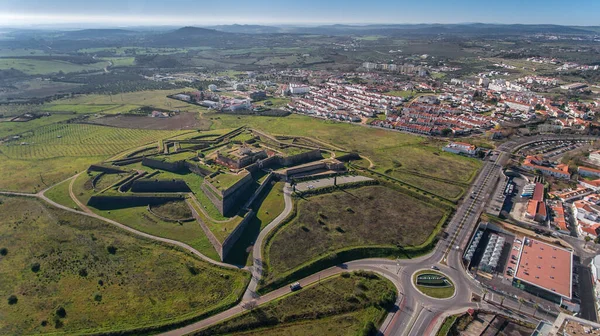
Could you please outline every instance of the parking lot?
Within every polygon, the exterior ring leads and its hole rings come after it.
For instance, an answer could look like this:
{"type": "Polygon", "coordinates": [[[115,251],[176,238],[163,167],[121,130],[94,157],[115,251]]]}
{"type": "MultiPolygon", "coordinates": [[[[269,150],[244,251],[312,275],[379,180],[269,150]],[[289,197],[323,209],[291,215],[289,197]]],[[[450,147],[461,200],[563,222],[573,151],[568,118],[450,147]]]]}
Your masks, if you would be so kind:
{"type": "Polygon", "coordinates": [[[535,155],[540,154],[544,156],[547,160],[552,162],[558,160],[562,156],[568,152],[576,150],[581,148],[589,144],[589,142],[581,140],[577,141],[573,140],[559,140],[557,141],[545,141],[529,145],[524,147],[519,150],[518,154],[525,156],[530,155],[535,155]]]}
{"type": "MultiPolygon", "coordinates": [[[[300,182],[295,185],[296,190],[303,191],[330,186],[334,184],[334,177],[327,177],[329,178],[324,178],[306,181],[300,182]]],[[[341,184],[371,180],[371,178],[363,176],[352,176],[337,176],[337,184],[341,184]]]]}

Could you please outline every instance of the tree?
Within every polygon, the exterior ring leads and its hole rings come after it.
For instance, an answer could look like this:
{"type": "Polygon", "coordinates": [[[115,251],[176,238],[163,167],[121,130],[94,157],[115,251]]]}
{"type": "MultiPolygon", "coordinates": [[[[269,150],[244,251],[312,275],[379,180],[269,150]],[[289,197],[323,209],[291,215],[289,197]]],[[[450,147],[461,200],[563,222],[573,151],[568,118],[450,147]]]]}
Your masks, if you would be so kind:
{"type": "Polygon", "coordinates": [[[505,299],[505,296],[502,296],[501,299],[500,306],[503,307],[503,303],[505,299]]]}
{"type": "Polygon", "coordinates": [[[539,305],[540,304],[536,303],[533,305],[534,309],[533,317],[535,317],[538,307],[539,309],[539,305]]]}
{"type": "Polygon", "coordinates": [[[482,301],[485,301],[486,296],[488,292],[488,291],[487,289],[483,289],[483,296],[482,301]]]}
{"type": "Polygon", "coordinates": [[[584,238],[585,241],[584,248],[587,247],[588,242],[592,240],[593,239],[589,236],[587,234],[584,238]]]}
{"type": "Polygon", "coordinates": [[[448,136],[452,133],[452,129],[448,128],[446,128],[441,131],[441,135],[445,137],[448,136]]]}
{"type": "Polygon", "coordinates": [[[18,298],[14,295],[10,295],[8,299],[8,303],[9,305],[13,305],[17,303],[18,302],[18,298]]]}
{"type": "Polygon", "coordinates": [[[65,318],[67,314],[65,308],[61,306],[59,307],[58,307],[56,311],[56,315],[60,318],[65,318]]]}
{"type": "Polygon", "coordinates": [[[523,304],[525,301],[523,298],[520,298],[518,299],[519,303],[518,311],[521,311],[521,308],[523,304]]]}

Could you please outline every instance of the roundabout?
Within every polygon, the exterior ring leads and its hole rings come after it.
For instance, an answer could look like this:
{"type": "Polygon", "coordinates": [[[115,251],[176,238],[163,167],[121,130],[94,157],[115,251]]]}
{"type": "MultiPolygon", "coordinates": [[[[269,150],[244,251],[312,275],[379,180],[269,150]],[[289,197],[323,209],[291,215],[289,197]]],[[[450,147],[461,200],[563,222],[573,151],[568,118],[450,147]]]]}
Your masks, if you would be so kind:
{"type": "Polygon", "coordinates": [[[449,276],[437,270],[421,269],[412,274],[412,284],[414,288],[427,297],[434,299],[443,300],[452,299],[456,294],[456,289],[454,283],[449,276]]]}

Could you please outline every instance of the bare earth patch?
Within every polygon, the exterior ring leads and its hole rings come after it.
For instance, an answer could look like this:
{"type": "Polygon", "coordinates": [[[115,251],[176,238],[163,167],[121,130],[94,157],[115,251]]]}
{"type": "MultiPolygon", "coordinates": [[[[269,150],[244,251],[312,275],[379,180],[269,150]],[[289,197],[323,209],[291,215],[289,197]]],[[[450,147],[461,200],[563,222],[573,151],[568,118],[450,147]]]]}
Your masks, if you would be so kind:
{"type": "Polygon", "coordinates": [[[203,128],[205,122],[199,120],[197,113],[190,112],[186,113],[181,113],[168,118],[155,118],[146,116],[126,115],[114,115],[106,116],[95,119],[90,119],[89,122],[96,124],[116,127],[157,130],[177,130],[196,129],[203,128]]]}

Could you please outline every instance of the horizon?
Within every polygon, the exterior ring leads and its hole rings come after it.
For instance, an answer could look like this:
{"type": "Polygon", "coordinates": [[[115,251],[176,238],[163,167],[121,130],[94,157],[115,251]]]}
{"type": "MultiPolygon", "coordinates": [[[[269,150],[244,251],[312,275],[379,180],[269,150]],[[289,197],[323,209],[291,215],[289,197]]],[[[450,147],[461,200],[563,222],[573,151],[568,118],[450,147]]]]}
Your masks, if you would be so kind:
{"type": "Polygon", "coordinates": [[[501,3],[492,3],[482,6],[477,0],[458,0],[450,4],[442,0],[426,0],[419,3],[387,0],[379,0],[368,3],[355,0],[333,0],[326,2],[315,0],[305,0],[302,4],[273,2],[261,0],[251,3],[240,0],[231,0],[226,5],[221,3],[211,3],[199,4],[191,0],[180,0],[167,3],[156,0],[106,0],[101,3],[83,3],[66,0],[56,0],[49,3],[40,3],[34,0],[4,0],[0,6],[0,26],[7,27],[41,26],[45,25],[112,26],[128,27],[135,26],[205,26],[239,24],[278,25],[320,25],[343,24],[361,25],[370,24],[417,24],[431,22],[442,24],[459,24],[465,22],[500,22],[496,24],[553,24],[567,26],[599,26],[600,22],[595,14],[600,12],[600,2],[595,0],[583,0],[578,3],[576,8],[565,8],[566,2],[561,0],[530,0],[525,3],[519,0],[506,0],[501,3]]]}
{"type": "Polygon", "coordinates": [[[491,22],[450,22],[446,23],[434,22],[421,22],[415,23],[395,22],[387,22],[375,23],[371,22],[359,23],[350,23],[326,22],[309,24],[307,23],[284,23],[279,24],[275,23],[271,24],[258,22],[254,23],[239,23],[235,22],[229,23],[207,24],[179,24],[175,23],[155,24],[134,24],[130,25],[108,24],[81,22],[76,22],[72,23],[45,23],[14,25],[4,25],[0,22],[0,29],[29,30],[70,30],[74,31],[78,30],[99,29],[129,29],[133,30],[138,29],[178,29],[188,27],[210,29],[214,27],[229,26],[257,26],[283,28],[308,28],[338,26],[358,27],[381,26],[398,26],[405,25],[409,26],[430,25],[501,25],[509,26],[513,25],[532,26],[555,26],[570,27],[593,28],[600,27],[600,24],[596,25],[577,25],[546,23],[513,23],[491,22]]]}

